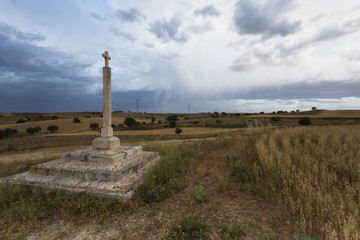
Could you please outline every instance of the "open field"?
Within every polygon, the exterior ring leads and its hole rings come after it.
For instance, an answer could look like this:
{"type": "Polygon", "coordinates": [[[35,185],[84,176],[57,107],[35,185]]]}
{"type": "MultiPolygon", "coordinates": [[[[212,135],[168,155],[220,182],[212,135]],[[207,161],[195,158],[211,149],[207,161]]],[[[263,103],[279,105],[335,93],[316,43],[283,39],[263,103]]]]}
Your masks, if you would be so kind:
{"type": "MultiPolygon", "coordinates": [[[[360,125],[358,121],[359,111],[314,111],[295,117],[290,114],[243,116],[222,115],[215,117],[208,114],[180,115],[177,124],[183,131],[178,137],[165,121],[166,115],[138,115],[137,121],[151,122],[151,116],[164,122],[151,129],[114,131],[120,137],[122,144],[141,145],[148,150],[160,152],[163,160],[152,170],[132,201],[127,204],[121,204],[113,200],[84,195],[72,195],[64,192],[32,191],[23,187],[17,188],[0,187],[0,239],[22,239],[26,236],[30,239],[167,239],[179,239],[177,227],[182,225],[182,221],[190,221],[203,239],[359,239],[360,205],[360,125]],[[314,126],[301,126],[296,122],[303,116],[311,116],[314,126]],[[282,120],[279,124],[270,121],[271,116],[280,116],[282,120]]],[[[83,148],[90,143],[99,133],[88,128],[89,122],[102,121],[101,117],[82,118],[80,125],[71,121],[81,113],[72,113],[67,117],[58,113],[59,119],[0,125],[0,129],[6,127],[26,129],[23,125],[36,126],[41,123],[46,126],[56,120],[61,131],[54,133],[40,132],[33,135],[25,134],[19,137],[0,139],[0,177],[27,170],[31,165],[59,157],[62,152],[83,148]]],[[[129,113],[114,113],[116,121],[123,121],[129,113]]]]}

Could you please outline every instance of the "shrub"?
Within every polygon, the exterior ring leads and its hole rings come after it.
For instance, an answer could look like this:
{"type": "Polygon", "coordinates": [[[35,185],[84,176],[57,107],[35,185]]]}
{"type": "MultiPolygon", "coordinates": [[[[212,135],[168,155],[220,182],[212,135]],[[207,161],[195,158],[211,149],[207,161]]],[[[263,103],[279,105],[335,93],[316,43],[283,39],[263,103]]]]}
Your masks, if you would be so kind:
{"type": "Polygon", "coordinates": [[[55,119],[59,118],[55,115],[50,117],[52,118],[50,119],[55,119]]]}
{"type": "Polygon", "coordinates": [[[53,133],[56,131],[58,131],[58,126],[54,125],[51,125],[47,127],[47,130],[53,133]]]}
{"type": "Polygon", "coordinates": [[[260,112],[258,113],[260,114],[264,114],[264,112],[262,111],[260,112]]]}
{"type": "Polygon", "coordinates": [[[117,125],[118,128],[121,128],[125,126],[125,125],[120,123],[120,124],[117,125]]]}
{"type": "Polygon", "coordinates": [[[26,129],[27,133],[30,133],[32,135],[35,133],[39,132],[41,129],[41,127],[29,127],[28,129],[27,127],[27,131],[26,129]]]}
{"type": "Polygon", "coordinates": [[[7,128],[4,130],[0,130],[0,139],[3,139],[8,138],[17,133],[18,131],[14,129],[7,128]]]}
{"type": "Polygon", "coordinates": [[[303,117],[305,118],[302,118],[297,122],[301,125],[311,125],[312,123],[311,119],[307,117],[303,117]]]}
{"type": "Polygon", "coordinates": [[[194,215],[190,215],[183,218],[180,223],[175,225],[172,227],[171,236],[168,237],[171,239],[193,239],[202,238],[206,237],[207,225],[202,223],[198,220],[198,217],[194,215]]]}
{"type": "Polygon", "coordinates": [[[115,124],[111,124],[111,126],[113,129],[117,127],[115,124]]]}
{"type": "Polygon", "coordinates": [[[171,128],[175,128],[176,126],[176,122],[177,121],[173,120],[169,122],[169,127],[171,128]]]}
{"type": "Polygon", "coordinates": [[[228,114],[225,112],[220,113],[225,116],[226,115],[228,114]]]}
{"type": "Polygon", "coordinates": [[[26,121],[26,119],[22,118],[20,119],[15,123],[25,123],[26,121]]]}
{"type": "Polygon", "coordinates": [[[200,121],[192,121],[191,123],[195,125],[200,123],[198,122],[200,121]]]}
{"type": "Polygon", "coordinates": [[[240,162],[237,163],[232,166],[232,171],[231,175],[237,178],[241,181],[247,181],[249,177],[249,173],[248,169],[245,165],[240,162]]]}
{"type": "Polygon", "coordinates": [[[314,110],[318,110],[317,109],[316,107],[312,107],[313,112],[314,110]]]}
{"type": "Polygon", "coordinates": [[[178,120],[178,116],[175,114],[173,115],[171,115],[166,118],[169,122],[173,121],[177,121],[178,120]]]}
{"type": "Polygon", "coordinates": [[[129,127],[130,127],[137,124],[136,120],[134,118],[128,117],[124,120],[124,124],[129,127]]]}
{"type": "Polygon", "coordinates": [[[89,127],[94,130],[97,130],[99,128],[99,124],[97,123],[90,123],[89,127]]]}
{"type": "Polygon", "coordinates": [[[151,120],[152,123],[154,123],[156,119],[155,117],[152,117],[151,120]]]}
{"type": "Polygon", "coordinates": [[[182,134],[182,129],[180,128],[176,128],[175,131],[175,132],[178,136],[181,132],[182,134]]]}
{"type": "Polygon", "coordinates": [[[78,118],[73,118],[73,122],[76,123],[80,123],[80,119],[78,118]]]}
{"type": "Polygon", "coordinates": [[[279,117],[273,117],[272,116],[271,121],[277,122],[281,121],[281,118],[279,117]]]}
{"type": "Polygon", "coordinates": [[[205,191],[204,192],[203,186],[200,185],[198,189],[198,190],[194,196],[194,198],[195,202],[200,204],[203,203],[207,202],[208,201],[208,197],[205,191]]]}

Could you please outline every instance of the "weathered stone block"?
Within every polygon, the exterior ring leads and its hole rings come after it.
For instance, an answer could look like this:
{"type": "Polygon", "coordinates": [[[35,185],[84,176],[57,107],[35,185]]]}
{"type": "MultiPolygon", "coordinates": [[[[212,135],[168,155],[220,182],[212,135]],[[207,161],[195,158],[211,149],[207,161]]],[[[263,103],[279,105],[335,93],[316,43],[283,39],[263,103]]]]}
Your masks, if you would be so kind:
{"type": "Polygon", "coordinates": [[[107,138],[103,137],[98,137],[93,140],[93,144],[92,145],[94,149],[99,150],[115,150],[120,148],[120,139],[117,137],[111,137],[107,138]]]}

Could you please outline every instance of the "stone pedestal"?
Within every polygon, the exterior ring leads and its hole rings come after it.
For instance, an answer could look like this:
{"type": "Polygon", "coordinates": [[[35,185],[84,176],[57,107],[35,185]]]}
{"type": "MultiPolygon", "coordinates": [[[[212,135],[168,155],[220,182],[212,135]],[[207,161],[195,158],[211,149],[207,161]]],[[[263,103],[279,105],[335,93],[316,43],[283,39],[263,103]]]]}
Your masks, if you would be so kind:
{"type": "Polygon", "coordinates": [[[99,138],[95,138],[92,143],[93,148],[97,150],[107,150],[118,151],[120,147],[120,139],[117,137],[107,137],[109,138],[103,137],[97,137],[99,138]]]}

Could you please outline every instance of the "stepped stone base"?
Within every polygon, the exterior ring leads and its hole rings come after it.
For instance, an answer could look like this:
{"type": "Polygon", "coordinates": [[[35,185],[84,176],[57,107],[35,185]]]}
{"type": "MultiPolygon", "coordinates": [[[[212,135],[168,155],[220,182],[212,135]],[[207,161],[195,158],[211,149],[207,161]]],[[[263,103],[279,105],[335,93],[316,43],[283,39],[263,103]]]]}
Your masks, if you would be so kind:
{"type": "MultiPolygon", "coordinates": [[[[77,192],[82,192],[105,195],[117,198],[123,201],[129,200],[132,196],[137,186],[141,184],[146,170],[160,159],[159,154],[155,152],[142,151],[141,146],[121,146],[116,144],[110,144],[108,148],[98,148],[92,147],[77,151],[64,153],[60,159],[55,160],[41,164],[31,166],[29,171],[0,179],[0,183],[25,184],[31,186],[41,187],[53,189],[62,189],[77,192]]],[[[117,140],[111,139],[112,143],[117,142],[117,140]]],[[[102,138],[96,138],[102,140],[102,138]]]]}

